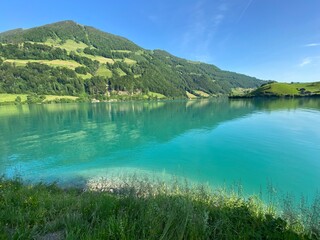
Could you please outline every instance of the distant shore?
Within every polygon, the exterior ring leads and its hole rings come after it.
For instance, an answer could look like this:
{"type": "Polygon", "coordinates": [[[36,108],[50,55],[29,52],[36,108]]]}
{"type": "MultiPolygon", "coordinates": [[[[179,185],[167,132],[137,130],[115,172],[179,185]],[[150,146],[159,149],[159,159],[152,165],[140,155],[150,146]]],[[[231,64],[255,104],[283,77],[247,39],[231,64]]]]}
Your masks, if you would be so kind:
{"type": "Polygon", "coordinates": [[[302,83],[285,83],[272,82],[261,85],[258,89],[245,90],[241,91],[241,89],[237,89],[230,94],[228,98],[258,98],[256,97],[263,98],[309,98],[320,97],[320,82],[302,83]]]}
{"type": "Polygon", "coordinates": [[[256,98],[263,99],[268,99],[275,98],[273,99],[285,98],[289,99],[294,98],[320,98],[320,94],[315,94],[313,95],[303,95],[305,96],[299,95],[265,95],[261,96],[249,95],[238,95],[228,96],[229,99],[252,99],[256,98]]]}
{"type": "Polygon", "coordinates": [[[106,102],[104,103],[111,102],[119,102],[142,101],[157,101],[180,100],[188,100],[207,99],[221,97],[221,96],[198,97],[190,99],[191,98],[183,98],[157,97],[135,96],[125,96],[119,95],[114,98],[98,99],[93,97],[89,97],[67,96],[43,95],[38,95],[34,94],[30,95],[26,94],[0,94],[0,106],[5,105],[14,105],[37,104],[43,104],[66,103],[95,103],[106,102]]]}

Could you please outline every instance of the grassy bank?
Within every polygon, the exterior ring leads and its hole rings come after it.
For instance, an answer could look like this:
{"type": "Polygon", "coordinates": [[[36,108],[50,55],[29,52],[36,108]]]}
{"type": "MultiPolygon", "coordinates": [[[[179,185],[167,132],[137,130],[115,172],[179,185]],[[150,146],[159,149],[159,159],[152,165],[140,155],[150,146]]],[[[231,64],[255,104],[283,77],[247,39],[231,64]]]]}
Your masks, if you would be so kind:
{"type": "Polygon", "coordinates": [[[258,96],[288,96],[286,97],[294,96],[298,97],[309,96],[315,96],[320,94],[320,82],[315,82],[311,83],[273,83],[264,85],[253,92],[253,95],[258,96]]]}
{"type": "Polygon", "coordinates": [[[25,94],[14,94],[0,93],[0,105],[8,105],[17,104],[15,105],[23,104],[44,103],[53,103],[76,102],[79,98],[80,97],[71,96],[67,96],[47,95],[25,94]]]}
{"type": "Polygon", "coordinates": [[[113,188],[104,188],[103,183],[91,183],[85,190],[73,188],[63,189],[55,185],[46,185],[42,184],[34,185],[23,184],[18,180],[10,180],[0,179],[0,239],[7,239],[316,239],[320,237],[319,226],[319,202],[314,204],[309,208],[305,207],[304,212],[305,216],[295,215],[289,208],[284,211],[281,216],[276,214],[273,206],[265,206],[255,197],[245,199],[233,194],[227,194],[222,191],[211,192],[203,187],[191,187],[187,185],[179,184],[167,185],[163,182],[154,182],[132,179],[119,187],[113,188]]]}
{"type": "MultiPolygon", "coordinates": [[[[104,95],[106,96],[91,96],[87,95],[75,96],[70,96],[48,95],[26,94],[18,94],[0,93],[0,105],[11,105],[32,104],[41,104],[60,103],[64,103],[87,102],[115,102],[130,101],[153,100],[171,100],[174,98],[169,98],[159,93],[154,92],[130,94],[130,93],[123,91],[115,92],[110,94],[110,96],[104,95]]],[[[179,99],[184,99],[183,97],[179,99]]]]}
{"type": "Polygon", "coordinates": [[[228,96],[231,98],[237,98],[260,97],[320,97],[320,82],[302,83],[285,83],[271,82],[273,83],[264,84],[258,88],[254,90],[255,89],[244,89],[238,88],[233,90],[233,92],[228,96]]]}

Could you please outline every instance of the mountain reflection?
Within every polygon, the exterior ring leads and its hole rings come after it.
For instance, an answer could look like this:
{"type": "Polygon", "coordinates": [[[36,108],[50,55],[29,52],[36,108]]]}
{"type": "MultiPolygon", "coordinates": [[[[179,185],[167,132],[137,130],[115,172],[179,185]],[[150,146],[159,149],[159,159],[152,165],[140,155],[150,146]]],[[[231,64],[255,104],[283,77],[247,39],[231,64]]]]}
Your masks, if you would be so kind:
{"type": "Polygon", "coordinates": [[[6,106],[0,107],[0,170],[4,173],[18,165],[21,171],[29,171],[27,167],[34,169],[46,169],[55,168],[57,172],[57,166],[75,166],[79,164],[99,162],[102,158],[104,166],[124,165],[134,159],[130,158],[130,151],[152,145],[166,143],[190,131],[209,131],[226,122],[245,117],[256,112],[267,111],[287,110],[300,108],[318,110],[320,109],[320,101],[316,99],[243,100],[214,99],[216,100],[144,102],[81,104],[27,105],[19,106],[6,106]],[[114,162],[116,152],[118,154],[116,158],[118,162],[114,162]]]}

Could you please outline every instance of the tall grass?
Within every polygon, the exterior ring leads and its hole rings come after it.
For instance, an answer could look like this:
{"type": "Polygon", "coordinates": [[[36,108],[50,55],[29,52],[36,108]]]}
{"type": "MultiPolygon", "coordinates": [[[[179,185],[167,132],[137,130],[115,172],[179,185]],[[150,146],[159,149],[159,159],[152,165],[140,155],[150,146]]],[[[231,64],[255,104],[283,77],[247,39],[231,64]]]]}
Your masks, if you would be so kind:
{"type": "Polygon", "coordinates": [[[0,179],[0,239],[320,239],[319,219],[320,215],[320,197],[318,196],[312,204],[307,204],[304,199],[297,208],[289,196],[282,201],[282,212],[277,211],[276,207],[263,204],[259,197],[254,196],[247,198],[239,197],[239,191],[229,192],[223,189],[213,191],[206,186],[192,185],[187,182],[177,180],[170,183],[165,181],[135,176],[111,180],[102,179],[89,182],[84,189],[74,188],[62,189],[55,184],[47,185],[43,184],[29,185],[18,179],[14,180],[0,179]]]}

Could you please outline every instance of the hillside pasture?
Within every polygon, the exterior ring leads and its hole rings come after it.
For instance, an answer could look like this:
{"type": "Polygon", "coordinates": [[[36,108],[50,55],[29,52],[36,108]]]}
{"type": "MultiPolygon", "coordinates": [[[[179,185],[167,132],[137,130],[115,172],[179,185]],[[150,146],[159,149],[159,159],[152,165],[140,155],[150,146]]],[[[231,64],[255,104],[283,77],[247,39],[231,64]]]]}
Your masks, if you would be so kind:
{"type": "Polygon", "coordinates": [[[114,62],[114,60],[110,58],[106,58],[101,56],[95,56],[81,52],[81,53],[78,54],[81,56],[86,57],[94,61],[95,60],[99,62],[100,64],[104,64],[108,63],[113,64],[114,62]]]}
{"type": "Polygon", "coordinates": [[[137,63],[136,61],[128,58],[126,58],[122,61],[129,65],[133,65],[137,63]]]}
{"type": "Polygon", "coordinates": [[[260,95],[269,95],[284,96],[288,96],[286,95],[292,96],[297,95],[295,96],[300,96],[308,94],[320,94],[320,82],[315,82],[313,83],[275,83],[267,84],[257,89],[254,93],[260,95]]]}
{"type": "Polygon", "coordinates": [[[151,97],[160,99],[164,99],[167,97],[165,95],[158,93],[149,91],[148,95],[151,97]]]}
{"type": "Polygon", "coordinates": [[[107,69],[105,65],[100,65],[100,66],[95,75],[98,76],[106,77],[111,78],[112,76],[112,72],[108,69],[107,69]]]}
{"type": "Polygon", "coordinates": [[[29,60],[11,59],[6,59],[5,62],[13,63],[17,65],[15,66],[26,66],[27,63],[31,62],[35,62],[48,65],[54,67],[63,67],[68,68],[73,70],[77,67],[84,66],[72,60],[29,60]]]}
{"type": "Polygon", "coordinates": [[[194,93],[202,97],[209,97],[210,95],[203,91],[197,90],[195,90],[194,93]]]}
{"type": "MultiPolygon", "coordinates": [[[[27,101],[27,96],[30,94],[13,94],[1,93],[0,96],[0,103],[14,103],[18,96],[21,98],[21,103],[23,103],[27,101]]],[[[42,95],[46,98],[43,101],[44,103],[47,102],[64,99],[73,100],[73,101],[77,99],[78,99],[78,97],[72,96],[68,96],[50,95],[42,95]]]]}
{"type": "Polygon", "coordinates": [[[186,90],[186,94],[189,99],[195,99],[198,97],[193,94],[187,91],[186,90]]]}
{"type": "Polygon", "coordinates": [[[13,94],[1,93],[0,96],[0,103],[9,102],[14,102],[18,96],[20,97],[22,102],[26,101],[27,99],[27,94],[13,94]]]}
{"type": "Polygon", "coordinates": [[[45,99],[44,102],[46,102],[58,100],[65,99],[72,100],[74,101],[78,99],[78,97],[72,96],[63,96],[49,95],[45,95],[45,99]]]}
{"type": "Polygon", "coordinates": [[[130,53],[133,51],[127,50],[111,50],[111,52],[125,53],[130,53]]]}
{"type": "MultiPolygon", "coordinates": [[[[60,48],[64,49],[69,52],[73,51],[77,51],[79,49],[83,50],[84,49],[87,47],[89,47],[88,45],[82,42],[77,42],[73,40],[66,40],[65,42],[61,44],[61,41],[58,41],[53,39],[49,39],[43,44],[50,46],[58,48],[60,48]]],[[[40,42],[39,44],[41,44],[40,42]]]]}

